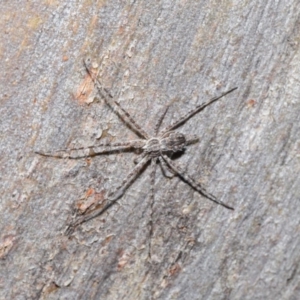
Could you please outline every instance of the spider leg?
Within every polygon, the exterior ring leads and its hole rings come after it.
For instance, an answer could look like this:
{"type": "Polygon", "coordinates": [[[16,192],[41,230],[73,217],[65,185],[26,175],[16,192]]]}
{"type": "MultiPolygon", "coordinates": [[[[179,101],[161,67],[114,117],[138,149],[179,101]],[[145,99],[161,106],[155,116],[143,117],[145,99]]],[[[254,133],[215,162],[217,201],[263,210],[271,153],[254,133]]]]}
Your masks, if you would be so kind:
{"type": "Polygon", "coordinates": [[[117,188],[115,192],[113,192],[111,196],[110,195],[108,201],[115,201],[122,197],[125,192],[129,186],[133,183],[147,163],[148,163],[151,158],[149,156],[145,156],[132,170],[126,177],[123,181],[121,185],[117,188]]]}
{"type": "MultiPolygon", "coordinates": [[[[124,108],[116,101],[114,101],[114,102],[120,110],[121,111],[123,112],[127,119],[127,121],[134,131],[136,133],[137,133],[142,137],[146,139],[149,139],[150,137],[136,122],[124,108]]],[[[121,118],[121,113],[117,110],[116,109],[116,113],[120,115],[121,118]]],[[[126,123],[126,119],[123,117],[125,120],[126,123]]]]}
{"type": "Polygon", "coordinates": [[[173,170],[169,167],[163,159],[162,157],[159,157],[159,160],[162,171],[164,176],[168,178],[172,178],[176,175],[173,170]]]}
{"type": "Polygon", "coordinates": [[[142,153],[136,157],[133,161],[135,164],[138,164],[144,157],[148,155],[146,152],[144,152],[142,153]]]}
{"type": "Polygon", "coordinates": [[[206,107],[220,99],[226,95],[232,92],[238,88],[236,87],[234,88],[229,90],[220,95],[220,96],[213,98],[207,102],[197,105],[194,109],[190,110],[187,114],[181,117],[175,122],[171,124],[171,125],[164,129],[162,131],[160,135],[162,135],[167,132],[172,130],[182,125],[189,120],[189,119],[202,110],[206,107]]]}
{"type": "Polygon", "coordinates": [[[151,158],[147,156],[136,165],[123,181],[121,185],[110,195],[109,195],[107,199],[107,203],[102,207],[96,209],[90,213],[79,218],[73,223],[69,225],[66,231],[66,234],[69,235],[72,233],[77,226],[90,220],[96,217],[101,215],[109,208],[114,204],[123,196],[125,192],[129,187],[136,179],[140,173],[144,168],[151,158]]]}
{"type": "Polygon", "coordinates": [[[36,151],[34,152],[43,156],[47,156],[60,158],[81,159],[79,158],[91,157],[96,155],[115,152],[120,151],[124,151],[133,149],[142,148],[145,144],[145,140],[135,140],[133,141],[113,143],[109,144],[110,143],[95,145],[95,146],[75,148],[73,149],[65,149],[59,150],[52,152],[48,152],[36,151]]]}
{"type": "Polygon", "coordinates": [[[157,121],[156,126],[155,124],[154,133],[156,137],[158,135],[159,129],[166,114],[169,108],[169,105],[168,105],[163,112],[163,113],[157,121]]]}
{"type": "Polygon", "coordinates": [[[148,247],[149,249],[148,256],[151,260],[151,243],[153,232],[153,212],[154,200],[155,190],[154,192],[155,184],[155,177],[157,164],[157,158],[152,158],[151,161],[151,169],[150,178],[151,182],[150,193],[150,203],[151,211],[149,225],[150,228],[149,233],[149,243],[148,247]]]}
{"type": "Polygon", "coordinates": [[[235,209],[231,207],[220,200],[219,200],[214,196],[206,191],[200,184],[189,175],[188,175],[186,171],[183,170],[167,157],[166,155],[162,154],[162,156],[167,165],[172,169],[174,173],[181,178],[185,182],[193,188],[199,193],[203,196],[212,201],[228,209],[234,210],[235,209]]]}
{"type": "Polygon", "coordinates": [[[121,120],[131,128],[133,132],[142,137],[146,139],[149,139],[150,137],[134,120],[130,115],[118,102],[114,101],[112,96],[107,90],[103,88],[101,84],[97,78],[98,73],[94,72],[91,71],[91,69],[90,64],[86,61],[84,59],[84,65],[86,69],[86,70],[92,79],[99,93],[106,103],[118,116],[121,120]]]}

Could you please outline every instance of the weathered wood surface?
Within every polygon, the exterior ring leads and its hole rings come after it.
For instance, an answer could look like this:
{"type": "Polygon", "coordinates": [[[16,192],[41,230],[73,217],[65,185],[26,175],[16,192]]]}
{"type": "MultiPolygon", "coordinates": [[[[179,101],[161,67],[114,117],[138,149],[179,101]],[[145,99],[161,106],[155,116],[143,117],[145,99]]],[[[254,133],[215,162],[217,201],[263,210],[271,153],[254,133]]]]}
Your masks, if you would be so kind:
{"type": "Polygon", "coordinates": [[[300,2],[296,0],[276,1],[85,1],[0,1],[1,15],[0,53],[1,57],[1,125],[0,280],[0,299],[300,299],[299,267],[300,255],[300,143],[299,139],[300,121],[300,2]],[[133,165],[134,153],[98,156],[88,160],[63,160],[38,156],[34,150],[48,151],[75,146],[87,146],[108,140],[132,139],[136,137],[100,99],[93,101],[95,93],[81,61],[89,55],[100,64],[102,83],[149,133],[158,115],[167,104],[172,103],[165,119],[165,125],[194,106],[236,85],[239,89],[196,116],[181,128],[182,132],[197,134],[201,142],[191,147],[177,160],[213,194],[236,209],[230,211],[203,198],[177,178],[166,179],[158,169],[156,180],[156,202],[151,212],[149,200],[149,170],[145,171],[129,189],[124,197],[104,215],[80,226],[69,239],[63,233],[75,207],[82,209],[91,202],[102,200],[106,193],[118,185],[133,165]],[[152,239],[149,243],[149,222],[152,213],[153,225],[152,239]],[[146,258],[151,244],[152,260],[146,258]]]}

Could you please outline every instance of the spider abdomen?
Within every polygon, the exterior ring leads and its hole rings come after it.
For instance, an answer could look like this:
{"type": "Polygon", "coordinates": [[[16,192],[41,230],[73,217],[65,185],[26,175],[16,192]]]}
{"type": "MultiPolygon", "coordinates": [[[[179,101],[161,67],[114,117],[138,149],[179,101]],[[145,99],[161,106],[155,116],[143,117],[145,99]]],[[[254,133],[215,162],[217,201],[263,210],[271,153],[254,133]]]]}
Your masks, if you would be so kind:
{"type": "Polygon", "coordinates": [[[161,150],[164,152],[179,152],[184,150],[186,146],[187,143],[186,138],[183,134],[178,132],[170,131],[165,134],[161,140],[161,150]]]}

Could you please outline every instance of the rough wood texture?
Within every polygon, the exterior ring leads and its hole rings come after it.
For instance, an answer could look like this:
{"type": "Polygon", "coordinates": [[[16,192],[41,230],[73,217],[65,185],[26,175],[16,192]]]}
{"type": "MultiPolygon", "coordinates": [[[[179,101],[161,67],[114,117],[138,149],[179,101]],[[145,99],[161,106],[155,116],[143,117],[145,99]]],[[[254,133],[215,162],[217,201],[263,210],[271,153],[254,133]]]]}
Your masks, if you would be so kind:
{"type": "Polygon", "coordinates": [[[0,53],[1,57],[1,145],[0,168],[1,172],[0,233],[0,299],[276,299],[300,299],[299,267],[300,257],[300,140],[300,71],[300,2],[296,0],[276,1],[168,1],[22,1],[0,1],[1,15],[0,53]],[[81,210],[93,202],[103,200],[107,192],[117,186],[133,165],[134,154],[105,155],[83,160],[66,160],[42,157],[35,154],[34,150],[48,151],[75,146],[88,146],[101,142],[135,138],[133,134],[100,99],[94,101],[95,92],[81,62],[88,55],[100,64],[102,83],[149,133],[158,115],[167,104],[171,105],[164,121],[165,125],[194,106],[237,85],[239,89],[193,118],[181,128],[182,132],[197,134],[201,142],[193,145],[177,160],[214,195],[236,209],[230,211],[205,199],[176,178],[166,179],[158,169],[156,180],[156,200],[152,212],[147,196],[149,192],[149,170],[144,171],[122,199],[104,215],[83,225],[69,238],[62,234],[76,207],[81,210]],[[149,221],[151,214],[154,222],[153,235],[150,243],[149,221]],[[152,260],[147,259],[149,245],[152,252],[152,260]]]}

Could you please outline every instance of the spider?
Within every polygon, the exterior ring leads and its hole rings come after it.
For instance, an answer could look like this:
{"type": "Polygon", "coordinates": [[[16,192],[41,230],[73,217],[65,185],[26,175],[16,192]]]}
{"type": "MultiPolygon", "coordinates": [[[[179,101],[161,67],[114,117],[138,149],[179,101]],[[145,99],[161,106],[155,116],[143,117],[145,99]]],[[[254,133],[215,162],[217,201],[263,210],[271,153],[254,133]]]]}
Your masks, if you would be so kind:
{"type": "Polygon", "coordinates": [[[154,135],[150,136],[145,130],[140,127],[130,115],[111,95],[101,84],[97,78],[98,73],[94,71],[98,68],[98,64],[92,64],[90,60],[85,60],[84,65],[99,93],[106,103],[118,116],[139,138],[134,140],[112,143],[100,144],[95,146],[60,150],[51,153],[36,151],[39,155],[54,157],[76,159],[91,157],[98,155],[123,151],[137,151],[141,152],[138,160],[134,160],[136,164],[133,168],[127,175],[119,187],[113,192],[108,195],[105,204],[79,217],[76,221],[69,225],[67,232],[69,235],[79,225],[101,215],[121,198],[129,187],[136,179],[144,168],[150,164],[151,170],[150,176],[151,180],[151,190],[150,197],[153,204],[154,198],[154,186],[156,169],[158,162],[161,166],[164,176],[169,177],[177,176],[184,182],[206,198],[228,209],[233,210],[233,207],[226,204],[205,190],[205,188],[193,178],[190,175],[171,159],[173,154],[183,152],[187,146],[198,141],[198,138],[194,136],[187,136],[175,130],[184,124],[195,115],[211,104],[237,89],[237,86],[206,102],[198,105],[183,116],[164,129],[160,130],[162,122],[168,110],[168,105],[158,119],[154,129],[154,135]]]}

